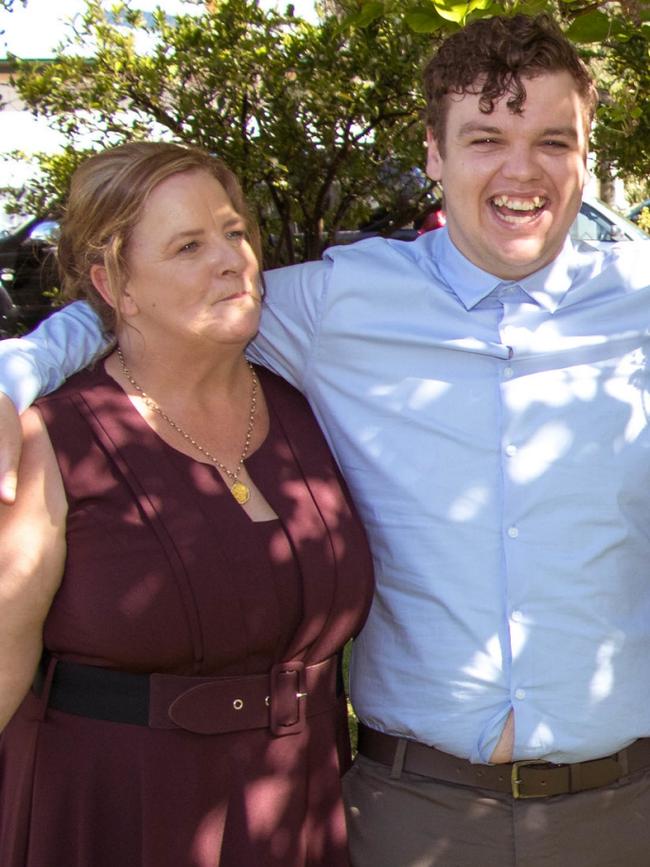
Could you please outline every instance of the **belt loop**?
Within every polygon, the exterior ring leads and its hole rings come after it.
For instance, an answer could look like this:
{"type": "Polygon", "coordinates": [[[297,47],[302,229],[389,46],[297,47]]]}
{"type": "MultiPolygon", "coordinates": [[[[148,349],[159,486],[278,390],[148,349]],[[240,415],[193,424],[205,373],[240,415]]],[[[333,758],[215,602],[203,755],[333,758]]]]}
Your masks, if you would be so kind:
{"type": "Polygon", "coordinates": [[[406,738],[398,738],[391,769],[389,777],[392,780],[396,780],[400,779],[404,764],[408,742],[406,738]]]}
{"type": "Polygon", "coordinates": [[[628,749],[626,748],[617,753],[616,757],[621,773],[621,777],[627,777],[629,774],[628,749]]]}
{"type": "Polygon", "coordinates": [[[274,664],[269,672],[270,727],[271,731],[276,737],[301,733],[305,726],[307,697],[305,667],[300,659],[287,662],[274,664]]]}

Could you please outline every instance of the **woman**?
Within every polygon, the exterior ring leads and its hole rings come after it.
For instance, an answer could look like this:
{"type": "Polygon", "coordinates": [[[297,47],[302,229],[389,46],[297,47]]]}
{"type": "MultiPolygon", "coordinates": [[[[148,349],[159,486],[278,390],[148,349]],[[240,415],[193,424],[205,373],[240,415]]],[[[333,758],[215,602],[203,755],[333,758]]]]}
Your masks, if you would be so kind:
{"type": "Polygon", "coordinates": [[[163,143],[133,143],[92,156],[75,172],[59,248],[60,275],[68,296],[90,299],[114,333],[116,346],[104,360],[79,374],[24,415],[25,445],[17,503],[0,511],[0,727],[7,724],[0,741],[0,863],[5,867],[287,867],[348,865],[338,779],[346,766],[345,707],[336,664],[342,645],[361,627],[371,597],[371,566],[365,539],[321,434],[302,397],[272,374],[249,366],[242,352],[257,329],[260,305],[259,244],[236,179],[224,166],[201,150],[163,143]]]}

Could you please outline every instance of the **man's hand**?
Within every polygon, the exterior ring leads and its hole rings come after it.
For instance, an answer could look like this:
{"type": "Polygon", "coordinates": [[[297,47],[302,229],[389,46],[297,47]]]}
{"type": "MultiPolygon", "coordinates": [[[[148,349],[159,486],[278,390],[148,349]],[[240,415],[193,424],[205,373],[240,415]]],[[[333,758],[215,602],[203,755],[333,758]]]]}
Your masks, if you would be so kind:
{"type": "Polygon", "coordinates": [[[19,416],[11,400],[4,394],[0,392],[0,501],[10,505],[14,504],[16,492],[17,473],[22,446],[22,431],[19,416]]]}

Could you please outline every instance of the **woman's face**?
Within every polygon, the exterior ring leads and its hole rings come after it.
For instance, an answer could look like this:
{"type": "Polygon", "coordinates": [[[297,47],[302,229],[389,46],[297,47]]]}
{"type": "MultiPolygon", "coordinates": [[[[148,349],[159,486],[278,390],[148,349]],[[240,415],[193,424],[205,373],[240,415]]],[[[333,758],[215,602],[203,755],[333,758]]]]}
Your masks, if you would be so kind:
{"type": "Polygon", "coordinates": [[[246,235],[245,221],[234,209],[226,192],[219,182],[206,171],[197,170],[175,174],[161,182],[150,194],[129,242],[126,255],[129,275],[123,294],[121,306],[125,322],[136,327],[145,338],[159,338],[166,340],[207,341],[230,344],[246,344],[258,329],[260,306],[259,275],[257,260],[246,235]]]}

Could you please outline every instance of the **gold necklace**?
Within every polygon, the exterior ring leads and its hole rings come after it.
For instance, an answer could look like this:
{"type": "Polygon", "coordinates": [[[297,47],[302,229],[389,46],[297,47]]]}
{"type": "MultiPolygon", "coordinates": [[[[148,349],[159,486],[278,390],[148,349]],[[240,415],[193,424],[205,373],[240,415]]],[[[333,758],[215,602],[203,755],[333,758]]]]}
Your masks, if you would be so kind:
{"type": "Polygon", "coordinates": [[[116,351],[125,377],[141,396],[145,404],[163,418],[165,422],[197,450],[206,457],[228,477],[232,482],[229,489],[235,500],[241,505],[247,503],[250,498],[250,488],[238,478],[249,451],[256,417],[258,380],[253,366],[247,361],[252,378],[251,400],[247,430],[243,449],[237,466],[234,471],[230,470],[206,449],[195,440],[164,412],[160,406],[153,400],[135,380],[126,365],[122,351],[118,344],[116,351]]]}

